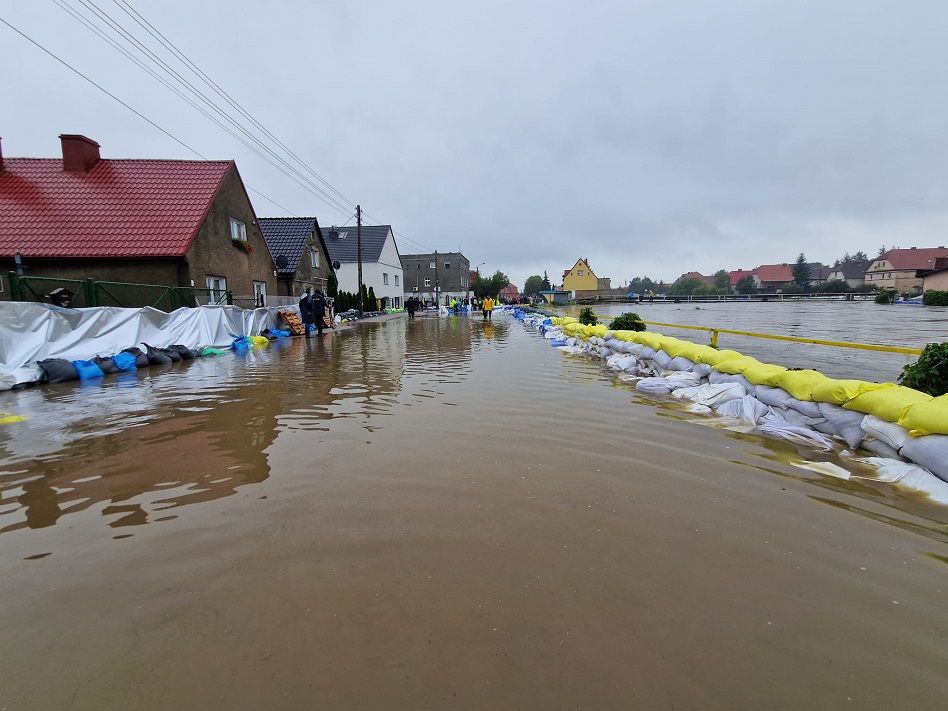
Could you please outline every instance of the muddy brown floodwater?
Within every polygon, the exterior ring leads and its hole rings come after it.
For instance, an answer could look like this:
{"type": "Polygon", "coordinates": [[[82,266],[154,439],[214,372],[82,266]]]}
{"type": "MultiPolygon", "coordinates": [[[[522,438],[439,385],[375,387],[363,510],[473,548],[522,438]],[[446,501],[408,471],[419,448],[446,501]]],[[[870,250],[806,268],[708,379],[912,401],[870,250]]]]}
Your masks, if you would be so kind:
{"type": "Polygon", "coordinates": [[[238,357],[209,358],[86,387],[60,385],[3,394],[3,409],[29,419],[0,429],[0,669],[0,709],[943,709],[948,695],[948,511],[888,490],[824,477],[793,465],[811,454],[780,442],[698,426],[679,410],[642,399],[592,361],[566,357],[501,315],[491,326],[467,317],[394,319],[316,340],[296,340],[238,357]]]}

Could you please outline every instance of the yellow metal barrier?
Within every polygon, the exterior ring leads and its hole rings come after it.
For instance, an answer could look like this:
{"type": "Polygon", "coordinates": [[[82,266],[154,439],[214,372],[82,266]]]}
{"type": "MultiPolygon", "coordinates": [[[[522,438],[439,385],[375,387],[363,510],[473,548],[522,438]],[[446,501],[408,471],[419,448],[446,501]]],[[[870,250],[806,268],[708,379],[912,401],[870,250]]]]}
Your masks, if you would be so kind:
{"type": "Polygon", "coordinates": [[[711,333],[711,346],[718,347],[718,335],[722,333],[727,334],[782,341],[847,348],[904,354],[917,355],[922,354],[922,349],[872,344],[842,342],[802,337],[786,336],[720,328],[644,321],[649,325],[692,330],[699,330],[711,333]]]}

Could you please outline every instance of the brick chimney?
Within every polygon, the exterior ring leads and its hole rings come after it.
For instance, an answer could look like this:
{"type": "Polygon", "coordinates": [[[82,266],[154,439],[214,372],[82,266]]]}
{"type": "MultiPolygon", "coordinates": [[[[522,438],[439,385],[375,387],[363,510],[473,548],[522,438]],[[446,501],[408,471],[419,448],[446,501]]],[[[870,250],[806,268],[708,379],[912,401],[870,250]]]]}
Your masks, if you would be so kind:
{"type": "Polygon", "coordinates": [[[63,170],[86,173],[100,161],[99,143],[81,135],[63,134],[59,136],[61,141],[63,160],[63,170]]]}

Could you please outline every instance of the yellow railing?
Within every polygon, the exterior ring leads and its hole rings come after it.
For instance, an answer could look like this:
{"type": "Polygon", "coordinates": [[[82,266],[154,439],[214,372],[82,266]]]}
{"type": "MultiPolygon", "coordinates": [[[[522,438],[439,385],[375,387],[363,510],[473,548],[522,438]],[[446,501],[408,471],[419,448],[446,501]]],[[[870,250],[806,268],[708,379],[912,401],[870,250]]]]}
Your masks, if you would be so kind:
{"type": "Polygon", "coordinates": [[[922,350],[915,348],[848,342],[843,342],[810,338],[769,334],[721,328],[645,321],[647,325],[711,332],[711,346],[718,347],[718,335],[722,333],[727,334],[774,340],[836,347],[915,355],[920,355],[922,350]]]}

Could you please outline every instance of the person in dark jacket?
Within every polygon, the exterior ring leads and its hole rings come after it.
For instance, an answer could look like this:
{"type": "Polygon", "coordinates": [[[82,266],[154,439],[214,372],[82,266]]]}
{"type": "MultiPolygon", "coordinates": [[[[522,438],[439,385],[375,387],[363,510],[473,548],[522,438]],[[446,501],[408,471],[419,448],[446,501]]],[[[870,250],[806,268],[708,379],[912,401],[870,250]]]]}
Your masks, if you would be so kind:
{"type": "Polygon", "coordinates": [[[309,337],[314,319],[314,301],[310,287],[306,287],[304,294],[299,303],[300,314],[306,336],[309,337]]]}
{"type": "Polygon", "coordinates": [[[324,319],[326,312],[326,306],[327,306],[325,298],[321,291],[317,289],[314,296],[312,298],[312,305],[313,321],[316,323],[317,335],[322,335],[324,324],[324,319]]]}

